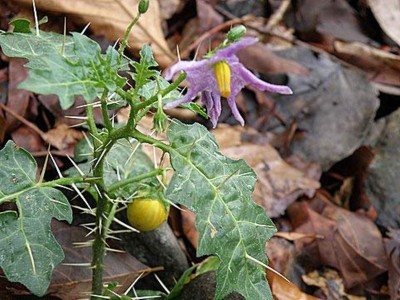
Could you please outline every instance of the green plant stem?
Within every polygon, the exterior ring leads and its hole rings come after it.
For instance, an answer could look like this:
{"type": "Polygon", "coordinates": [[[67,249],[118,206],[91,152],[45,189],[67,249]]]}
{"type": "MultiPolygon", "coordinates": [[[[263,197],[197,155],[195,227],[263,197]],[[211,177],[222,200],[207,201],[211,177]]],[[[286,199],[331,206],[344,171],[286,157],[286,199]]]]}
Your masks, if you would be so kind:
{"type": "MultiPolygon", "coordinates": [[[[106,139],[95,142],[94,154],[96,161],[96,165],[93,171],[93,176],[98,179],[96,183],[100,193],[96,210],[96,226],[95,237],[92,248],[92,266],[93,270],[92,279],[92,299],[102,299],[97,296],[102,294],[103,286],[103,261],[105,253],[105,241],[107,237],[107,232],[115,213],[115,206],[106,196],[107,192],[112,191],[120,187],[128,182],[113,184],[115,185],[106,190],[103,177],[104,169],[104,159],[111,148],[118,139],[131,137],[136,138],[138,141],[151,144],[166,152],[172,148],[169,145],[145,135],[136,129],[136,118],[139,110],[144,109],[158,101],[159,94],[163,97],[178,87],[181,82],[186,78],[186,74],[182,72],[174,82],[156,95],[145,101],[135,106],[132,106],[127,124],[123,127],[109,132],[106,139]]],[[[93,111],[88,110],[88,122],[91,133],[96,137],[99,137],[93,116],[93,111]]],[[[123,42],[119,51],[121,55],[126,45],[129,32],[140,16],[140,13],[127,29],[123,42]]],[[[142,179],[152,176],[157,176],[160,170],[154,170],[154,174],[144,174],[142,179]]],[[[139,180],[140,175],[136,178],[130,178],[132,182],[139,180]]]]}
{"type": "Polygon", "coordinates": [[[113,140],[117,140],[121,138],[132,137],[132,133],[135,127],[137,120],[138,111],[145,108],[158,101],[158,94],[159,94],[163,97],[178,87],[183,81],[186,77],[186,73],[181,72],[177,79],[173,83],[163,90],[158,93],[147,100],[131,108],[131,110],[128,118],[127,125],[121,128],[115,130],[109,134],[108,138],[105,142],[113,140]]]}
{"type": "Polygon", "coordinates": [[[173,148],[169,145],[162,142],[161,141],[148,136],[142,133],[136,129],[134,129],[131,134],[131,136],[137,140],[142,143],[147,143],[152,145],[160,149],[165,152],[170,152],[172,149],[173,148]]]}
{"type": "Polygon", "coordinates": [[[107,100],[108,90],[106,89],[104,89],[103,93],[100,100],[101,102],[101,108],[104,124],[108,131],[111,132],[113,129],[113,127],[110,119],[108,113],[107,104],[107,100]]]}
{"type": "Polygon", "coordinates": [[[93,172],[94,177],[98,179],[97,184],[101,194],[98,200],[96,211],[96,226],[95,239],[92,248],[92,265],[93,269],[92,280],[92,299],[102,299],[96,295],[102,295],[103,285],[103,264],[107,234],[110,225],[115,213],[116,205],[107,199],[106,193],[114,190],[128,183],[143,179],[149,177],[155,176],[162,173],[162,169],[157,169],[151,172],[116,183],[107,189],[106,191],[103,178],[104,166],[104,158],[113,145],[118,139],[129,136],[137,139],[138,141],[151,144],[165,151],[169,151],[171,147],[164,143],[153,138],[147,136],[135,129],[130,132],[127,131],[128,126],[127,124],[119,134],[116,130],[109,134],[108,138],[104,141],[104,145],[108,145],[102,150],[106,152],[101,155],[101,151],[93,151],[96,155],[95,157],[99,160],[93,172]]]}
{"type": "Polygon", "coordinates": [[[22,190],[15,193],[10,194],[0,198],[0,204],[7,202],[12,202],[21,194],[33,189],[44,187],[55,187],[71,185],[75,183],[88,183],[97,180],[97,178],[91,177],[69,177],[65,178],[63,177],[52,181],[36,183],[36,184],[32,186],[22,190]]]}
{"type": "MultiPolygon", "coordinates": [[[[175,81],[166,88],[165,89],[160,91],[159,94],[163,97],[169,93],[177,88],[183,81],[186,77],[186,73],[185,72],[181,72],[175,81]]],[[[149,106],[158,101],[158,93],[147,100],[139,104],[135,105],[132,109],[135,113],[141,109],[145,108],[149,106]]]]}
{"type": "Polygon", "coordinates": [[[164,170],[160,168],[159,168],[150,172],[133,177],[122,180],[110,185],[107,189],[107,192],[110,193],[128,184],[144,180],[144,179],[153,177],[162,174],[164,170]]]}
{"type": "MultiPolygon", "coordinates": [[[[98,130],[94,119],[93,111],[93,107],[92,105],[88,105],[87,107],[86,105],[86,109],[87,123],[90,131],[93,136],[99,138],[98,130]]],[[[94,139],[94,142],[96,146],[96,139],[94,139]]]]}
{"type": "Polygon", "coordinates": [[[119,53],[121,58],[123,55],[124,50],[126,47],[128,42],[128,38],[131,31],[133,27],[139,20],[141,16],[141,15],[139,12],[138,14],[132,22],[130,23],[125,32],[123,40],[119,49],[119,53]]]}
{"type": "MultiPolygon", "coordinates": [[[[94,177],[98,178],[97,186],[100,193],[97,204],[96,213],[96,225],[95,238],[92,247],[92,265],[93,269],[92,278],[92,295],[101,295],[103,288],[103,260],[104,260],[107,229],[105,226],[107,222],[110,211],[112,207],[105,194],[104,173],[104,160],[107,154],[111,149],[114,143],[113,141],[103,143],[104,147],[100,146],[94,150],[96,164],[93,173],[94,177]],[[98,150],[102,149],[102,151],[98,150]]],[[[92,296],[92,299],[101,299],[95,296],[92,296]]]]}

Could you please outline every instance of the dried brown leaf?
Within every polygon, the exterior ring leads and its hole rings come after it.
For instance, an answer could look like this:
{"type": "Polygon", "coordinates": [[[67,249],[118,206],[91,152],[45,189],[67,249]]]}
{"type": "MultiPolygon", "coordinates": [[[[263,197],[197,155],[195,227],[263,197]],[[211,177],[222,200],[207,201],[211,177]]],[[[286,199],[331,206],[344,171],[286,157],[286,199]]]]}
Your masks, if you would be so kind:
{"type": "Polygon", "coordinates": [[[281,300],[316,300],[316,298],[301,291],[300,289],[277,272],[274,272],[268,269],[267,270],[267,277],[274,299],[281,300]]]}
{"type": "Polygon", "coordinates": [[[73,150],[76,144],[83,138],[83,133],[75,129],[71,128],[67,125],[63,123],[59,123],[52,129],[43,134],[43,139],[48,143],[60,150],[64,150],[68,149],[70,150],[68,154],[73,155],[73,150]]]}
{"type": "Polygon", "coordinates": [[[367,42],[370,41],[369,37],[364,34],[364,25],[359,18],[357,13],[350,5],[347,1],[343,0],[329,1],[331,0],[299,0],[293,5],[294,11],[287,16],[287,21],[294,25],[296,30],[307,35],[310,33],[317,33],[322,36],[322,39],[339,39],[349,41],[367,42]]]}
{"type": "Polygon", "coordinates": [[[11,133],[12,140],[20,147],[25,149],[31,153],[36,152],[46,151],[47,149],[44,145],[44,143],[40,135],[35,131],[31,128],[25,125],[21,125],[15,130],[11,133]]]}
{"type": "Polygon", "coordinates": [[[306,202],[291,207],[288,212],[289,216],[293,222],[297,232],[320,235],[324,237],[323,239],[317,239],[311,242],[304,239],[295,242],[297,246],[307,251],[308,247],[312,248],[317,247],[319,251],[319,257],[314,257],[314,264],[319,264],[333,267],[340,271],[342,275],[346,289],[366,282],[387,270],[386,255],[384,251],[382,237],[376,225],[368,218],[362,215],[348,211],[338,207],[323,199],[318,193],[309,206],[306,202]]]}
{"type": "Polygon", "coordinates": [[[164,1],[159,1],[161,17],[165,20],[170,19],[179,9],[184,3],[184,1],[180,0],[162,0],[164,1]]]}
{"type": "Polygon", "coordinates": [[[283,238],[289,241],[294,241],[305,238],[310,238],[314,239],[319,237],[321,237],[314,234],[307,234],[296,232],[283,232],[279,231],[274,234],[274,236],[283,238]]]}
{"type": "Polygon", "coordinates": [[[400,2],[397,0],[387,0],[383,1],[377,0],[366,0],[371,9],[374,15],[382,29],[388,36],[400,46],[400,2]]]}
{"type": "Polygon", "coordinates": [[[282,58],[276,55],[264,45],[258,42],[257,44],[246,48],[238,52],[238,56],[240,60],[246,67],[250,69],[264,74],[283,73],[289,73],[298,75],[302,76],[306,76],[309,74],[309,70],[304,66],[298,63],[293,60],[282,58]]]}
{"type": "Polygon", "coordinates": [[[314,271],[302,276],[303,281],[308,285],[316,286],[322,289],[327,299],[337,299],[360,300],[366,300],[366,297],[355,296],[346,293],[343,285],[343,281],[340,277],[336,270],[327,269],[320,272],[314,271]]]}
{"type": "Polygon", "coordinates": [[[400,86],[400,56],[390,53],[386,51],[374,48],[365,44],[354,42],[349,43],[341,41],[334,41],[334,47],[335,55],[368,72],[370,79],[375,82],[388,85],[400,86]]]}
{"type": "Polygon", "coordinates": [[[199,22],[199,26],[195,29],[197,30],[197,34],[201,34],[214,27],[223,22],[223,18],[220,14],[216,12],[212,6],[207,1],[201,0],[196,0],[197,11],[197,15],[199,22]]]}
{"type": "Polygon", "coordinates": [[[296,267],[296,249],[293,243],[290,242],[285,239],[274,236],[269,240],[267,242],[265,246],[265,250],[268,255],[269,265],[277,271],[285,276],[292,272],[296,267]]]}
{"type": "Polygon", "coordinates": [[[195,219],[196,217],[194,213],[186,209],[185,209],[181,211],[182,225],[183,232],[186,237],[194,248],[197,248],[198,237],[199,237],[198,233],[195,226],[195,219]]]}
{"type": "MultiPolygon", "coordinates": [[[[27,116],[30,112],[29,110],[30,98],[32,94],[31,92],[24,90],[18,89],[18,85],[27,78],[28,75],[27,70],[24,66],[27,60],[19,59],[11,59],[9,63],[9,81],[8,96],[7,107],[13,111],[17,114],[21,116],[27,116]]],[[[7,131],[10,132],[17,128],[20,123],[17,119],[10,115],[11,114],[6,113],[6,117],[7,131]]]]}
{"type": "Polygon", "coordinates": [[[399,229],[395,230],[390,230],[389,235],[391,238],[385,240],[385,247],[388,258],[389,282],[388,281],[391,299],[400,299],[400,230],[399,229]]]}
{"type": "MultiPolygon", "coordinates": [[[[88,232],[81,227],[71,226],[64,223],[53,221],[52,226],[54,235],[63,248],[65,254],[65,258],[63,262],[55,268],[50,286],[48,292],[50,294],[65,299],[76,299],[85,298],[85,293],[91,293],[92,270],[87,266],[70,265],[72,264],[87,263],[91,263],[91,247],[79,247],[73,246],[73,243],[84,242],[88,240],[85,236],[88,232]]],[[[128,254],[124,253],[108,252],[104,259],[105,268],[104,269],[104,280],[108,282],[113,281],[119,282],[115,291],[117,293],[123,293],[141,273],[149,271],[149,268],[128,254]]]]}
{"type": "Polygon", "coordinates": [[[312,197],[316,189],[320,187],[319,183],[315,178],[311,178],[307,176],[305,171],[301,171],[291,166],[282,159],[279,154],[273,147],[268,144],[261,144],[241,143],[241,137],[245,131],[239,127],[220,126],[213,132],[220,145],[221,152],[225,155],[233,159],[243,159],[253,168],[258,178],[253,196],[256,202],[264,207],[270,217],[277,217],[283,213],[287,207],[301,195],[305,195],[312,197]]]}

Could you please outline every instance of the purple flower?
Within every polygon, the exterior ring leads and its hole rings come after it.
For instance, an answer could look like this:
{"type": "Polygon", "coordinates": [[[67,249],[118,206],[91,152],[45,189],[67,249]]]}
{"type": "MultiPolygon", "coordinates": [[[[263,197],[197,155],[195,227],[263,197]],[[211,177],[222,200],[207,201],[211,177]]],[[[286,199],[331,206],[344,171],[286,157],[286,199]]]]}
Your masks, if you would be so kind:
{"type": "Polygon", "coordinates": [[[260,90],[283,94],[292,94],[291,89],[287,86],[270,84],[259,79],[241,64],[235,53],[241,49],[251,45],[257,42],[257,38],[243,38],[240,41],[233,43],[227,47],[217,50],[214,55],[210,58],[197,61],[181,61],[173,65],[167,72],[165,78],[169,80],[178,72],[182,70],[186,72],[186,79],[190,85],[186,94],[180,99],[166,104],[164,108],[172,108],[184,103],[191,102],[201,91],[201,101],[205,104],[213,126],[215,129],[219,117],[221,113],[221,95],[227,100],[235,119],[244,125],[244,120],[240,114],[235,102],[235,98],[239,92],[245,85],[249,85],[260,90]]]}

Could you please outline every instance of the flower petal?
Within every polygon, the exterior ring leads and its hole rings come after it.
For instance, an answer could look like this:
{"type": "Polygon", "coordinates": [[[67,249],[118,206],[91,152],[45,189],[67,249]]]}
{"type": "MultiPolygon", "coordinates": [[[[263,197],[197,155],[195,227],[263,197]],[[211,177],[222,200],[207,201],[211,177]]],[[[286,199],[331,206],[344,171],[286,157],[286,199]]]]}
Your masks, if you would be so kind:
{"type": "Polygon", "coordinates": [[[240,113],[238,109],[235,101],[235,97],[230,96],[228,100],[228,103],[231,109],[233,115],[238,122],[243,126],[244,126],[244,120],[240,113]]]}
{"type": "Polygon", "coordinates": [[[250,37],[246,37],[248,38],[244,38],[237,42],[233,43],[227,47],[216,51],[215,55],[209,60],[213,63],[222,60],[224,60],[235,55],[240,49],[247,47],[256,43],[257,43],[258,39],[256,38],[250,37]]]}
{"type": "Polygon", "coordinates": [[[167,80],[171,80],[174,75],[178,72],[181,71],[185,71],[187,74],[191,72],[191,70],[196,69],[200,69],[208,66],[208,61],[204,59],[203,60],[197,61],[180,61],[171,66],[166,72],[165,75],[165,79],[167,80]]]}
{"type": "Polygon", "coordinates": [[[206,106],[208,115],[209,115],[211,123],[212,123],[214,129],[217,125],[217,123],[221,113],[221,99],[219,94],[217,94],[210,92],[206,91],[202,93],[202,101],[206,106]]]}
{"type": "Polygon", "coordinates": [[[189,88],[185,95],[181,98],[177,100],[170,102],[164,105],[164,108],[168,109],[177,107],[178,106],[181,104],[191,102],[197,95],[199,91],[194,89],[189,88]]]}
{"type": "Polygon", "coordinates": [[[235,73],[235,76],[237,76],[243,79],[246,83],[247,84],[252,86],[262,91],[267,91],[275,93],[286,94],[291,94],[293,93],[291,89],[287,86],[285,85],[277,85],[268,83],[261,80],[252,73],[247,69],[240,63],[232,63],[231,66],[232,73],[235,73]]]}

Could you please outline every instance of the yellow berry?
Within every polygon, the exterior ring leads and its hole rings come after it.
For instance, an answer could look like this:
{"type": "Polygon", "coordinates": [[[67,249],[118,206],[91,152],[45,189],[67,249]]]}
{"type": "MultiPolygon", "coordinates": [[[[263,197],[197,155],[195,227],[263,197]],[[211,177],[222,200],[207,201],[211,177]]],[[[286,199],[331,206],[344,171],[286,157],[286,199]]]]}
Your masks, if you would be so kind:
{"type": "Polygon", "coordinates": [[[138,198],[128,205],[127,212],[127,216],[129,221],[132,226],[141,231],[150,231],[155,229],[161,225],[168,217],[168,213],[166,208],[162,202],[156,199],[144,198],[138,198]]]}

